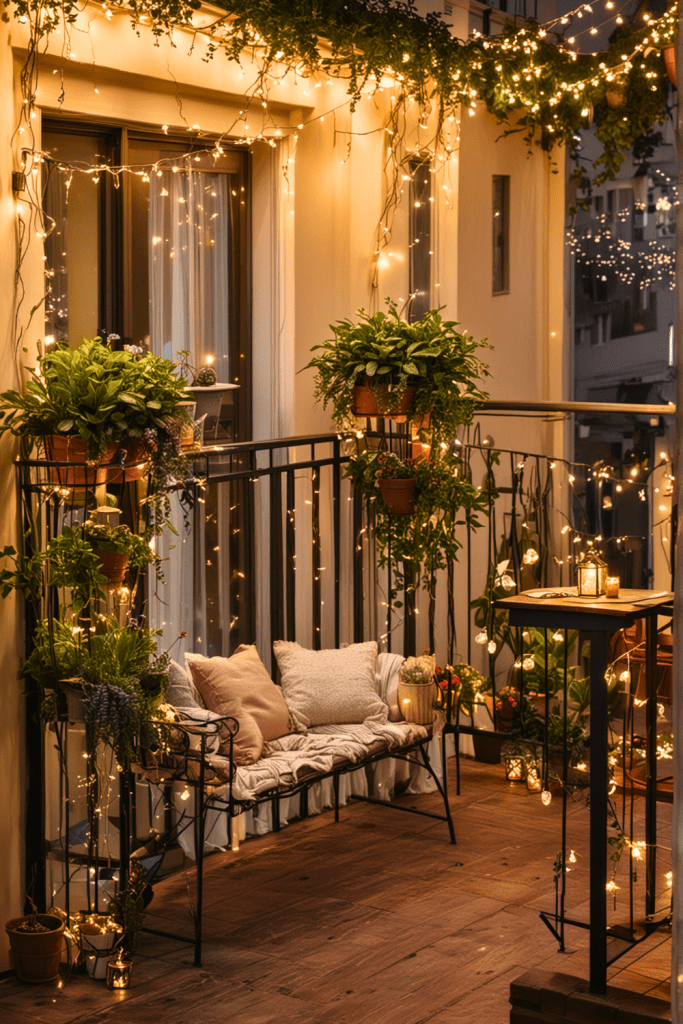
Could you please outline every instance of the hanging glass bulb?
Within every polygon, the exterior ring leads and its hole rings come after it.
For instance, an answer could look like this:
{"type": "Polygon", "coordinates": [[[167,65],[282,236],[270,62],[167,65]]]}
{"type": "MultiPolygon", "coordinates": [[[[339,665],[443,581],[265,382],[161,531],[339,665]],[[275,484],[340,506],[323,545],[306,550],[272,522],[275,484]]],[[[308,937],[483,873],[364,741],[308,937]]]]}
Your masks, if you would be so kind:
{"type": "Polygon", "coordinates": [[[496,650],[496,643],[494,640],[490,640],[487,646],[488,651],[490,654],[494,654],[496,650]]]}
{"type": "Polygon", "coordinates": [[[543,790],[541,794],[542,803],[547,806],[551,802],[552,796],[551,792],[548,790],[543,790]]]}
{"type": "Polygon", "coordinates": [[[532,656],[528,656],[523,659],[523,667],[524,671],[530,671],[534,669],[535,665],[535,658],[532,654],[532,656]]]}
{"type": "Polygon", "coordinates": [[[503,588],[507,591],[511,591],[516,587],[516,583],[512,577],[505,573],[501,578],[500,582],[503,588]]]}
{"type": "Polygon", "coordinates": [[[488,643],[488,638],[487,631],[483,630],[475,636],[475,643],[482,645],[488,643]]]}
{"type": "Polygon", "coordinates": [[[538,562],[539,558],[539,555],[535,548],[528,548],[525,552],[523,558],[523,564],[528,565],[532,565],[538,562]]]}

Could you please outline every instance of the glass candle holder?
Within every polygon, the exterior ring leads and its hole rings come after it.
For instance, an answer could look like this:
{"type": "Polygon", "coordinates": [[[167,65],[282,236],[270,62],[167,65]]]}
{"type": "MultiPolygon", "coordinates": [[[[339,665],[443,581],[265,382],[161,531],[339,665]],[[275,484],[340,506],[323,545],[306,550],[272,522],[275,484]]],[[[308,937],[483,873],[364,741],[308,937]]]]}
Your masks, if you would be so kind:
{"type": "Polygon", "coordinates": [[[523,781],[525,777],[526,767],[524,757],[519,755],[505,755],[504,758],[506,780],[513,781],[523,781]]]}
{"type": "Polygon", "coordinates": [[[605,589],[607,598],[619,598],[620,578],[615,576],[608,576],[606,579],[605,589]]]}
{"type": "Polygon", "coordinates": [[[132,961],[125,958],[119,954],[116,959],[110,960],[107,966],[107,973],[106,980],[107,988],[111,990],[120,990],[129,988],[132,969],[132,961]]]}
{"type": "Polygon", "coordinates": [[[578,596],[590,598],[604,596],[607,573],[607,565],[592,547],[576,565],[578,596]]]}
{"type": "Polygon", "coordinates": [[[526,783],[528,791],[537,792],[542,791],[542,783],[539,772],[538,763],[531,763],[527,765],[526,783]]]}

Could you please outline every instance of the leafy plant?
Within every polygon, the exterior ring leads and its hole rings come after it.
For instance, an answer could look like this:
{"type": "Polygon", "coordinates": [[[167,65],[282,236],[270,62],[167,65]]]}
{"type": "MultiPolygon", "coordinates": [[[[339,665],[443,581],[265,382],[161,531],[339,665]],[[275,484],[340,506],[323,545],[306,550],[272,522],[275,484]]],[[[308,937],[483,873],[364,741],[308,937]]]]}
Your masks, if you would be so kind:
{"type": "Polygon", "coordinates": [[[448,687],[448,673],[451,674],[452,681],[451,686],[452,700],[456,701],[460,710],[470,717],[473,716],[475,703],[479,703],[485,693],[490,692],[491,688],[491,680],[486,678],[470,665],[462,663],[456,666],[447,665],[445,669],[437,667],[435,673],[435,680],[441,692],[441,699],[436,706],[443,706],[445,701],[448,687]]]}
{"type": "Polygon", "coordinates": [[[419,456],[402,460],[399,456],[392,452],[379,451],[375,460],[375,471],[376,479],[414,479],[418,471],[417,461],[424,456],[419,456]]]}
{"type": "Polygon", "coordinates": [[[113,526],[87,521],[84,526],[83,533],[86,541],[93,549],[108,552],[128,554],[128,567],[141,569],[153,563],[157,566],[158,574],[160,573],[160,558],[155,555],[146,539],[142,536],[134,533],[125,525],[113,526]]]}
{"type": "Polygon", "coordinates": [[[189,363],[189,358],[190,354],[188,350],[181,350],[177,353],[178,357],[177,362],[182,372],[187,373],[191,386],[202,387],[208,387],[214,385],[218,382],[218,378],[215,368],[208,363],[201,367],[196,367],[189,363]]]}
{"type": "Polygon", "coordinates": [[[101,586],[107,583],[107,579],[101,572],[100,562],[92,548],[84,538],[81,530],[65,527],[62,535],[51,539],[45,549],[28,556],[18,555],[15,549],[10,546],[4,548],[0,556],[11,560],[13,567],[0,569],[0,595],[5,599],[12,590],[16,590],[33,603],[36,613],[40,616],[49,586],[70,589],[70,609],[77,619],[90,605],[93,600],[106,598],[101,586]]]}
{"type": "Polygon", "coordinates": [[[375,450],[365,450],[351,457],[346,473],[364,495],[369,513],[374,519],[374,530],[380,568],[388,565],[391,552],[391,564],[398,581],[403,581],[406,564],[413,579],[410,585],[414,588],[421,582],[426,589],[430,587],[433,573],[446,567],[448,561],[456,559],[462,544],[458,537],[458,527],[478,528],[481,524],[478,515],[488,513],[488,495],[464,478],[459,457],[450,451],[439,450],[434,459],[420,458],[413,461],[415,484],[414,500],[415,512],[409,515],[393,515],[388,511],[377,485],[378,461],[383,454],[375,450]],[[469,514],[468,521],[462,516],[466,510],[469,514]]]}
{"type": "Polygon", "coordinates": [[[353,387],[366,381],[376,398],[380,414],[399,402],[408,384],[418,385],[408,415],[420,420],[431,411],[430,429],[435,441],[452,440],[460,424],[470,422],[475,408],[487,396],[479,387],[480,377],[488,375],[488,369],[474,353],[484,344],[458,331],[456,322],[442,319],[439,309],[429,310],[423,318],[413,323],[402,319],[394,302],[387,298],[388,311],[369,315],[362,309],[358,311],[358,323],[345,319],[331,325],[334,338],[312,348],[320,352],[303,369],[316,369],[316,398],[326,409],[331,403],[335,421],[340,429],[348,431],[355,428],[353,409],[353,387]]]}
{"type": "Polygon", "coordinates": [[[94,461],[104,454],[108,444],[120,437],[125,415],[119,408],[120,393],[125,389],[124,369],[133,359],[128,353],[111,351],[99,338],[93,338],[72,349],[65,341],[39,358],[37,371],[28,366],[29,379],[23,391],[9,390],[0,394],[0,433],[8,430],[15,435],[37,441],[52,433],[78,437],[88,446],[88,456],[94,461]]]}
{"type": "Polygon", "coordinates": [[[110,901],[109,911],[114,920],[121,928],[124,934],[124,942],[131,953],[135,952],[142,932],[145,889],[148,887],[147,876],[144,866],[139,860],[134,857],[129,860],[127,882],[125,888],[115,894],[110,901]]]}

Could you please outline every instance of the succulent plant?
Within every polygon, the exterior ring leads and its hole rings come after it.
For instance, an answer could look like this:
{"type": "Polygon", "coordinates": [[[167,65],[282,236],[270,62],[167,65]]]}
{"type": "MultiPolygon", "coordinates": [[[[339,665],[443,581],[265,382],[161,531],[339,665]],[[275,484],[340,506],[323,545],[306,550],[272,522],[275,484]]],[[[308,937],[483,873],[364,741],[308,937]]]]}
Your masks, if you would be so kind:
{"type": "Polygon", "coordinates": [[[199,387],[209,387],[215,385],[218,381],[216,370],[212,366],[206,365],[195,373],[193,381],[193,385],[199,387]]]}

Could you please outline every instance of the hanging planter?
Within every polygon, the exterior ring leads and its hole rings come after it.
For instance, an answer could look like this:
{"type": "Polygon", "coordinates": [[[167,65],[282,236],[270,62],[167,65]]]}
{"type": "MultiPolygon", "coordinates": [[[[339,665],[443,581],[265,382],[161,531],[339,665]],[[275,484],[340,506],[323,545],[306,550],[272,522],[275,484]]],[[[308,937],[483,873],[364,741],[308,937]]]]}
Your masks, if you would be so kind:
{"type": "Polygon", "coordinates": [[[365,377],[364,382],[353,387],[353,411],[356,416],[369,416],[393,419],[399,422],[406,422],[407,414],[417,392],[417,385],[406,385],[401,393],[393,393],[387,385],[378,385],[371,389],[369,385],[365,377]]]}
{"type": "Polygon", "coordinates": [[[124,437],[120,443],[114,466],[107,470],[107,478],[109,482],[117,483],[137,480],[142,478],[149,470],[150,448],[144,439],[136,437],[124,437]]]}
{"type": "Polygon", "coordinates": [[[81,468],[51,467],[51,479],[62,486],[93,486],[105,483],[108,478],[109,470],[104,467],[112,461],[119,447],[118,442],[110,442],[103,453],[96,462],[90,461],[88,453],[88,445],[79,436],[52,434],[44,438],[45,451],[48,461],[72,464],[81,468]]]}
{"type": "Polygon", "coordinates": [[[316,373],[315,398],[325,406],[332,405],[334,420],[341,431],[356,431],[356,417],[382,417],[402,422],[408,419],[426,429],[427,411],[431,411],[430,429],[433,443],[450,442],[462,423],[470,422],[476,404],[487,396],[479,389],[479,380],[489,372],[475,353],[484,344],[459,331],[457,322],[444,319],[438,309],[430,310],[413,323],[403,319],[395,303],[387,299],[388,310],[371,315],[360,309],[355,322],[348,318],[331,325],[333,338],[312,348],[317,353],[304,369],[313,369],[316,373]]]}
{"type": "Polygon", "coordinates": [[[676,49],[674,45],[670,45],[662,48],[662,56],[664,60],[667,75],[674,88],[677,88],[677,83],[676,64],[675,53],[676,49]]]}
{"type": "Polygon", "coordinates": [[[95,547],[94,551],[101,564],[101,572],[106,577],[110,584],[117,584],[124,582],[129,560],[129,556],[128,552],[124,552],[106,551],[95,547]]]}
{"type": "Polygon", "coordinates": [[[387,479],[379,478],[377,482],[385,504],[390,513],[407,515],[416,511],[413,499],[415,487],[415,478],[401,479],[387,479]]]}
{"type": "Polygon", "coordinates": [[[19,981],[36,984],[51,981],[58,977],[64,940],[64,922],[56,916],[45,914],[31,914],[8,921],[5,926],[13,956],[14,967],[19,981]]]}

